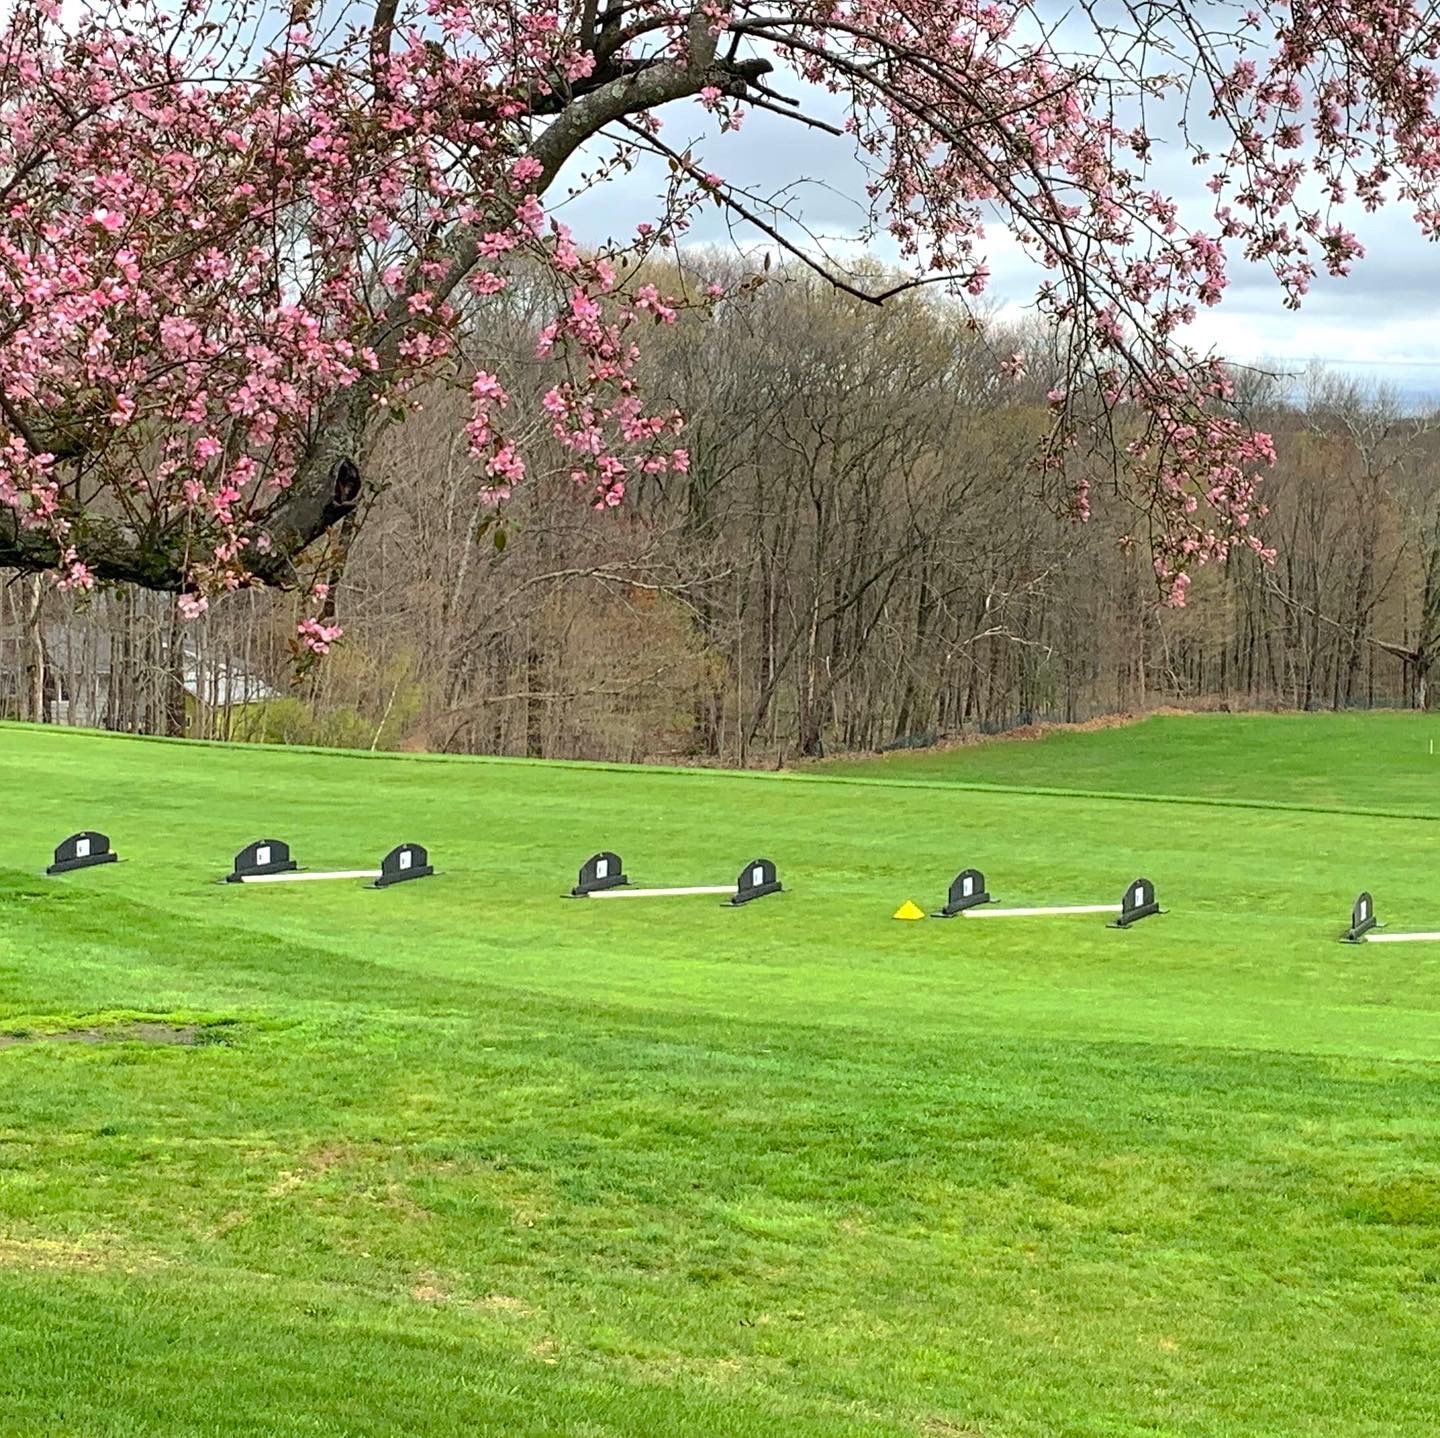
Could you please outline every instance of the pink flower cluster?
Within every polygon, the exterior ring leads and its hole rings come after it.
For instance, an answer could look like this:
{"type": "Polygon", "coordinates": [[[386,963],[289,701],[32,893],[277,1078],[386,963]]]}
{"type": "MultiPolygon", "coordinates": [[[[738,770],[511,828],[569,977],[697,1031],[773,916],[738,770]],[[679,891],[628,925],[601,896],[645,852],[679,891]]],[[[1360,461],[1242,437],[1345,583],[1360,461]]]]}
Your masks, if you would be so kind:
{"type": "Polygon", "coordinates": [[[299,622],[297,627],[299,639],[304,648],[314,654],[322,656],[330,652],[331,646],[343,636],[343,629],[340,625],[326,624],[313,617],[307,617],[299,622]]]}

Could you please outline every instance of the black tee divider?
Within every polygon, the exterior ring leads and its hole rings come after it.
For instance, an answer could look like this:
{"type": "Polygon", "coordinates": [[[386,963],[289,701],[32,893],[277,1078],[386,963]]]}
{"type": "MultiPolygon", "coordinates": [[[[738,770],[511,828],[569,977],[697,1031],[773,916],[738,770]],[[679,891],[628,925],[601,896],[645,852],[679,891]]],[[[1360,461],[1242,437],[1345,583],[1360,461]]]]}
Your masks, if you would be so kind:
{"type": "Polygon", "coordinates": [[[379,889],[389,887],[399,883],[432,876],[435,872],[428,859],[428,853],[423,846],[411,843],[399,845],[388,853],[382,861],[380,874],[371,887],[379,889]]]}
{"type": "Polygon", "coordinates": [[[288,844],[278,839],[255,840],[235,856],[232,873],[225,878],[226,883],[239,883],[250,877],[296,871],[299,864],[292,858],[288,844]]]}
{"type": "Polygon", "coordinates": [[[577,883],[571,890],[571,897],[583,897],[589,894],[628,885],[630,881],[625,874],[623,862],[618,855],[610,851],[600,851],[584,862],[579,871],[577,883]]]}
{"type": "Polygon", "coordinates": [[[1156,899],[1154,886],[1147,878],[1137,878],[1130,884],[1122,898],[1119,916],[1108,927],[1124,929],[1144,918],[1163,913],[1156,899]]]}
{"type": "Polygon", "coordinates": [[[82,831],[68,837],[55,848],[53,862],[45,869],[48,876],[119,861],[118,856],[112,849],[109,838],[104,834],[94,831],[82,831]]]}
{"type": "Polygon", "coordinates": [[[948,918],[980,905],[993,902],[987,890],[984,876],[979,870],[971,868],[961,871],[950,884],[946,905],[934,916],[948,918]]]}
{"type": "Polygon", "coordinates": [[[741,871],[736,881],[736,894],[726,902],[731,906],[738,906],[772,894],[782,892],[782,886],[778,879],[775,865],[770,859],[758,858],[749,862],[741,871]]]}
{"type": "Polygon", "coordinates": [[[1374,903],[1371,894],[1367,891],[1359,894],[1352,907],[1352,913],[1350,926],[1341,938],[1346,942],[1358,943],[1363,941],[1365,935],[1380,926],[1376,916],[1374,903]]]}

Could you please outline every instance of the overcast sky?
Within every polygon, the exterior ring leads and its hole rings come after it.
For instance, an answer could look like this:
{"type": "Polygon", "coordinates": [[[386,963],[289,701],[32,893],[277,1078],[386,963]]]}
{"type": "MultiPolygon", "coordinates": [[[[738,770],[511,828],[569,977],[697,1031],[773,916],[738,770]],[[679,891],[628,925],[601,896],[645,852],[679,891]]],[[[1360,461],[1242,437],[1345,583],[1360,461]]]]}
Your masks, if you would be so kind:
{"type": "MultiPolygon", "coordinates": [[[[1369,216],[1359,213],[1345,217],[1365,245],[1366,255],[1346,281],[1319,276],[1300,312],[1285,310],[1278,286],[1268,272],[1232,259],[1230,284],[1221,307],[1203,313],[1188,335],[1199,349],[1211,346],[1233,360],[1298,374],[1314,361],[1365,380],[1390,384],[1413,404],[1440,398],[1440,249],[1423,240],[1408,214],[1397,208],[1369,216]]],[[[862,223],[863,178],[848,141],[833,139],[756,110],[747,114],[740,134],[714,135],[695,106],[670,106],[664,113],[669,144],[706,135],[696,150],[710,169],[767,194],[806,176],[811,182],[800,193],[800,206],[811,229],[843,241],[856,235],[862,223]]],[[[623,233],[652,211],[662,183],[658,169],[639,171],[567,206],[560,212],[584,240],[623,233]]],[[[1041,274],[999,224],[990,228],[991,304],[1018,308],[1031,302],[1041,274]]],[[[1208,171],[1197,170],[1178,149],[1160,146],[1150,183],[1184,201],[1188,220],[1205,224],[1215,200],[1202,188],[1208,171]]],[[[696,240],[764,246],[764,236],[734,236],[714,207],[706,206],[693,231],[696,240]]],[[[882,242],[876,251],[890,259],[882,242]]]]}

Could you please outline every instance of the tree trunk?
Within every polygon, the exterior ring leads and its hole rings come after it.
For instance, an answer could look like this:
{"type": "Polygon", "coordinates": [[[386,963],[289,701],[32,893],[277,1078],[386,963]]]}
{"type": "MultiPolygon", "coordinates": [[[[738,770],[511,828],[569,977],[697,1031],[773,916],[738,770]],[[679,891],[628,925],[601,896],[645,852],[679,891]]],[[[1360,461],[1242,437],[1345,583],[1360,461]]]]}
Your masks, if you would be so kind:
{"type": "Polygon", "coordinates": [[[539,648],[533,645],[527,651],[526,670],[526,686],[529,696],[526,700],[526,756],[532,758],[544,758],[543,702],[536,695],[540,692],[543,676],[543,655],[539,648]]]}
{"type": "Polygon", "coordinates": [[[43,603],[45,588],[43,576],[36,574],[28,581],[29,599],[25,616],[25,708],[23,717],[38,723],[48,722],[46,699],[46,665],[43,632],[43,603]]]}

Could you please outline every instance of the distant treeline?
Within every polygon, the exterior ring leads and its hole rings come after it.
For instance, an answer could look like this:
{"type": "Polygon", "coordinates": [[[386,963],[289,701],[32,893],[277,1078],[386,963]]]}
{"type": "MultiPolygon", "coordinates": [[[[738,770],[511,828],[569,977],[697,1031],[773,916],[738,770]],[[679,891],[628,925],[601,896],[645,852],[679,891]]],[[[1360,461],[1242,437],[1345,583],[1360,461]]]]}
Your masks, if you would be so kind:
{"type": "MultiPolygon", "coordinates": [[[[1185,610],[1160,608],[1140,516],[1099,483],[1089,524],[1069,523],[1033,477],[1028,462],[1046,421],[1044,337],[969,326],[943,304],[914,294],[875,310],[793,273],[768,281],[706,323],[693,316],[648,337],[648,384],[688,414],[689,473],[636,480],[622,509],[597,515],[578,502],[562,459],[520,491],[505,517],[502,547],[475,496],[463,443],[463,396],[438,387],[408,419],[379,435],[367,464],[389,484],[354,544],[336,593],[345,644],[296,685],[288,646],[295,601],[260,591],[227,596],[195,625],[177,622],[170,598],[128,591],[79,600],[15,575],[0,585],[0,713],[130,730],[545,756],[759,763],[1166,705],[1305,708],[1425,706],[1440,635],[1440,441],[1433,420],[1382,394],[1318,373],[1297,387],[1242,375],[1240,398],[1250,419],[1275,434],[1280,462],[1263,487],[1272,512],[1256,526],[1279,553],[1270,567],[1248,553],[1196,575],[1185,610]],[[1033,357],[1023,382],[999,379],[995,356],[1022,347],[1033,357]]],[[[538,432],[544,418],[524,383],[536,320],[519,289],[503,311],[485,315],[488,350],[513,355],[509,385],[538,432]]]]}

